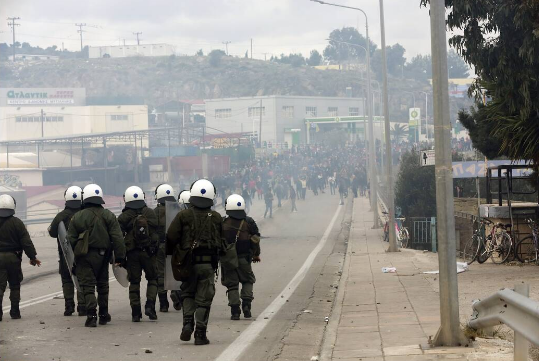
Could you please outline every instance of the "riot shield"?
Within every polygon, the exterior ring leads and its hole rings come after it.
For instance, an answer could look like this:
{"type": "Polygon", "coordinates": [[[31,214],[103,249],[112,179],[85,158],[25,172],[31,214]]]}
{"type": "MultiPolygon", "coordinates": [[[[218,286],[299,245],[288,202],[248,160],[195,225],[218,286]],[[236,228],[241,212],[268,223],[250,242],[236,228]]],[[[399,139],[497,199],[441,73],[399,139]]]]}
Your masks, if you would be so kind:
{"type": "MultiPolygon", "coordinates": [[[[165,290],[179,290],[180,288],[181,282],[176,280],[173,275],[171,263],[172,255],[166,255],[165,266],[165,279],[164,286],[165,290]]],[[[173,220],[176,216],[182,209],[180,204],[175,201],[165,201],[166,217],[166,226],[165,230],[168,231],[168,229],[173,220]]]]}
{"type": "Polygon", "coordinates": [[[77,278],[75,274],[73,274],[73,267],[75,264],[75,257],[70,243],[67,238],[67,232],[63,221],[59,223],[58,230],[58,241],[60,245],[68,269],[71,277],[76,288],[78,292],[82,292],[77,278]]]}
{"type": "Polygon", "coordinates": [[[120,266],[118,266],[114,263],[115,257],[114,258],[114,253],[113,251],[112,256],[113,263],[112,265],[113,273],[118,283],[125,288],[129,287],[128,271],[124,268],[120,266]]]}

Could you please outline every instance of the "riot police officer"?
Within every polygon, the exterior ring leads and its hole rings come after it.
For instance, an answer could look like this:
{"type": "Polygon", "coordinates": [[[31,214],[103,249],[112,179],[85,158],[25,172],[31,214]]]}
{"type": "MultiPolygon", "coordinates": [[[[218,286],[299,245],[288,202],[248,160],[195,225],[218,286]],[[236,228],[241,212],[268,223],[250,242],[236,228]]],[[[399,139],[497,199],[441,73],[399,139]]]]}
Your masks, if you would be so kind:
{"type": "Polygon", "coordinates": [[[225,206],[226,213],[228,217],[223,221],[223,230],[226,240],[229,245],[235,244],[236,251],[238,259],[237,267],[233,268],[228,268],[222,263],[221,281],[223,286],[227,287],[227,292],[229,304],[231,308],[231,320],[240,320],[240,298],[239,285],[241,282],[241,308],[245,318],[251,318],[251,303],[254,298],[253,293],[253,286],[256,281],[251,265],[252,262],[260,262],[260,234],[256,223],[252,218],[247,216],[245,211],[246,207],[244,198],[236,193],[228,197],[225,206]]]}
{"type": "MultiPolygon", "coordinates": [[[[81,209],[82,203],[82,189],[77,186],[71,186],[64,191],[65,204],[65,208],[55,216],[48,229],[49,235],[54,238],[58,238],[58,227],[62,221],[66,230],[69,228],[69,224],[73,215],[81,209]]],[[[64,316],[70,316],[74,313],[75,309],[74,294],[75,296],[75,287],[64,254],[60,245],[60,240],[58,240],[59,266],[59,273],[61,277],[62,287],[65,303],[65,307],[64,316]]],[[[82,292],[77,292],[77,311],[80,316],[86,316],[86,309],[84,300],[84,296],[82,292]]]]}
{"type": "Polygon", "coordinates": [[[34,246],[25,226],[21,220],[14,216],[16,207],[16,201],[12,196],[4,194],[0,196],[0,322],[2,319],[2,300],[8,283],[9,283],[11,304],[10,315],[12,319],[20,319],[21,317],[19,306],[20,300],[20,287],[23,276],[21,267],[22,259],[22,253],[24,252],[30,260],[32,266],[40,266],[41,262],[36,258],[37,254],[34,246]]]}
{"type": "Polygon", "coordinates": [[[164,289],[165,263],[166,258],[165,251],[166,206],[165,205],[167,201],[175,202],[176,200],[173,188],[167,184],[161,184],[155,188],[155,198],[157,202],[157,207],[153,210],[157,218],[157,225],[156,230],[159,237],[159,246],[156,259],[157,263],[158,281],[158,294],[160,306],[159,309],[160,312],[168,312],[169,307],[168,296],[168,292],[164,289]]]}
{"type": "Polygon", "coordinates": [[[87,312],[85,327],[97,327],[97,308],[99,304],[99,325],[105,325],[112,320],[108,310],[109,284],[109,263],[114,250],[115,265],[125,265],[125,246],[120,228],[115,216],[110,210],[103,208],[104,201],[101,187],[96,184],[91,184],[84,187],[82,195],[84,209],[74,214],[70,222],[68,230],[68,238],[74,250],[76,265],[76,275],[83,293],[87,312]],[[94,292],[97,288],[97,300],[94,292]]]}
{"type": "Polygon", "coordinates": [[[156,231],[158,223],[157,218],[153,210],[148,207],[145,202],[145,195],[141,188],[134,186],[127,188],[124,194],[125,207],[118,219],[119,223],[124,235],[127,254],[126,257],[126,266],[129,276],[129,297],[132,310],[132,322],[140,322],[142,317],[140,293],[140,284],[143,270],[147,281],[145,314],[151,320],[157,320],[157,315],[155,310],[155,306],[157,293],[157,281],[158,277],[155,257],[157,253],[159,240],[157,231],[156,231]]]}
{"type": "Polygon", "coordinates": [[[184,190],[182,191],[181,191],[178,197],[178,201],[182,210],[190,207],[190,203],[189,198],[190,200],[191,192],[188,190],[184,190]]]}
{"type": "Polygon", "coordinates": [[[167,234],[166,254],[178,260],[177,271],[181,276],[181,294],[183,313],[183,327],[180,337],[181,341],[189,341],[194,330],[194,323],[196,323],[195,338],[195,345],[204,345],[209,343],[206,334],[210,310],[215,293],[214,274],[217,268],[219,255],[226,247],[222,233],[222,218],[220,214],[211,210],[216,192],[214,185],[207,180],[202,179],[193,183],[189,200],[191,207],[178,213],[169,227],[167,234]]]}

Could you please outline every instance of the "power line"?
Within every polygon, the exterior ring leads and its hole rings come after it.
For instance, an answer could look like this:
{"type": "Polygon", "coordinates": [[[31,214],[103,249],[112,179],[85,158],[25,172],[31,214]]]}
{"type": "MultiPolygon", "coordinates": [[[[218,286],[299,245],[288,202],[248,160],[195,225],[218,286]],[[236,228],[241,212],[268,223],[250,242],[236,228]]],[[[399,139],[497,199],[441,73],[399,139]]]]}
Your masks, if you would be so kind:
{"type": "Polygon", "coordinates": [[[229,43],[230,45],[231,41],[225,41],[221,43],[224,44],[226,48],[226,54],[228,57],[228,45],[229,43]]]}
{"type": "Polygon", "coordinates": [[[79,27],[79,30],[76,32],[80,33],[80,37],[81,53],[83,50],[83,32],[85,31],[81,29],[86,26],[86,23],[78,23],[80,24],[75,24],[75,26],[79,27]]]}
{"type": "Polygon", "coordinates": [[[141,36],[142,32],[134,32],[133,35],[135,35],[137,39],[137,45],[140,45],[140,41],[139,36],[140,34],[141,36]]]}
{"type": "Polygon", "coordinates": [[[12,28],[13,40],[12,46],[13,50],[13,62],[15,62],[16,51],[15,42],[15,28],[16,26],[20,26],[21,25],[17,23],[14,21],[21,19],[18,17],[8,17],[7,20],[12,22],[7,24],[12,28]]]}

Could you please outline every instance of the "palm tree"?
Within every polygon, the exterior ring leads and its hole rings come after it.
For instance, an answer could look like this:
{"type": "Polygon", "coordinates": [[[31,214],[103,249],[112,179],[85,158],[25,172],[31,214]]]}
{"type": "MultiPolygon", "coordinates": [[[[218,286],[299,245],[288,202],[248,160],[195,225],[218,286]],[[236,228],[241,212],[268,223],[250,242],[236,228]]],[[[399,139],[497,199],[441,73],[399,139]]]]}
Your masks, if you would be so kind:
{"type": "Polygon", "coordinates": [[[398,142],[401,138],[405,138],[407,135],[407,131],[405,125],[401,124],[395,124],[392,130],[391,129],[391,134],[394,140],[398,142]]]}

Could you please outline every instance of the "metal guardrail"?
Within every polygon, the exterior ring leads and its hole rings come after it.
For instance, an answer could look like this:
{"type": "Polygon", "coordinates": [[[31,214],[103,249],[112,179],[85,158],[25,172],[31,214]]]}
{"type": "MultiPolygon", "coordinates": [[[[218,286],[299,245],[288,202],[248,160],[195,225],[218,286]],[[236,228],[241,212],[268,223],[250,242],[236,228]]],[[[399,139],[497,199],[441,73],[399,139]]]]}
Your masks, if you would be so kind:
{"type": "Polygon", "coordinates": [[[515,290],[507,289],[503,289],[483,300],[478,300],[474,301],[472,306],[474,313],[468,325],[475,330],[484,329],[491,332],[492,327],[502,324],[505,324],[514,330],[514,361],[528,361],[528,341],[539,347],[539,302],[529,299],[529,285],[525,284],[516,284],[515,290]]]}

